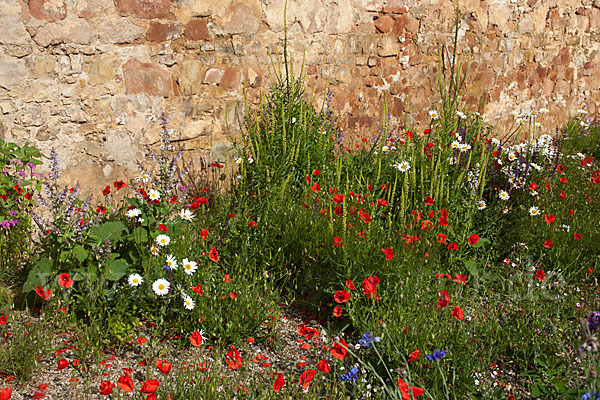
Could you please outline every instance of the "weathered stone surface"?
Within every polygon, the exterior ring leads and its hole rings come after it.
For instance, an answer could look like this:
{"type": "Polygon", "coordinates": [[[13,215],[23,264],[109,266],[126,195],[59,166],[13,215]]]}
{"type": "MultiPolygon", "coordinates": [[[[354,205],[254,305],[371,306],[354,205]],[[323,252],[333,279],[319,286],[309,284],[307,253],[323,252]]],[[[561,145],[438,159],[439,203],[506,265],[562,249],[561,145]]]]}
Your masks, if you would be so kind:
{"type": "Polygon", "coordinates": [[[28,73],[24,60],[6,56],[0,53],[0,88],[11,89],[23,83],[23,82],[27,77],[28,73]]]}
{"type": "Polygon", "coordinates": [[[49,23],[39,28],[34,37],[34,41],[39,45],[43,47],[62,43],[69,44],[75,44],[84,45],[90,43],[92,36],[91,30],[89,24],[86,20],[77,18],[68,18],[58,23],[49,23]]]}
{"type": "Polygon", "coordinates": [[[127,20],[122,18],[117,18],[109,20],[98,18],[93,21],[98,23],[95,29],[95,34],[97,34],[100,42],[111,44],[121,44],[132,43],[143,35],[143,29],[131,23],[127,20]]]}
{"type": "Polygon", "coordinates": [[[67,8],[66,3],[62,0],[29,0],[29,13],[35,18],[39,20],[44,20],[49,22],[53,22],[65,19],[67,15],[67,8]]]}
{"type": "Polygon", "coordinates": [[[103,84],[115,78],[116,73],[118,68],[121,64],[121,60],[115,56],[108,56],[99,60],[93,64],[89,72],[89,80],[90,84],[94,85],[98,85],[103,84]]]}
{"type": "Polygon", "coordinates": [[[241,82],[241,74],[238,68],[233,67],[229,67],[224,70],[223,75],[220,81],[220,86],[231,89],[239,87],[241,82]]]}
{"type": "Polygon", "coordinates": [[[219,85],[224,74],[224,71],[220,69],[215,68],[211,68],[206,71],[204,76],[203,81],[206,84],[213,85],[219,85]]]}
{"type": "Polygon", "coordinates": [[[169,97],[178,95],[178,90],[175,81],[169,72],[155,64],[149,63],[143,63],[131,57],[122,67],[126,93],[131,94],[145,93],[152,96],[156,96],[169,97]]]}
{"type": "Polygon", "coordinates": [[[160,18],[165,17],[169,14],[170,8],[170,0],[114,0],[118,14],[122,16],[132,16],[142,18],[160,18]]]}
{"type": "Polygon", "coordinates": [[[395,22],[393,18],[387,15],[385,15],[375,20],[375,25],[378,31],[382,33],[387,33],[391,31],[394,26],[395,22]]]}
{"type": "Polygon", "coordinates": [[[205,0],[201,1],[193,0],[181,0],[179,3],[179,7],[188,12],[193,16],[203,16],[222,17],[232,2],[232,0],[205,0]]]}
{"type": "Polygon", "coordinates": [[[206,40],[210,39],[209,33],[207,25],[206,19],[202,18],[196,18],[191,20],[185,25],[184,36],[189,40],[206,40]]]}
{"type": "Polygon", "coordinates": [[[180,32],[179,26],[175,24],[166,24],[154,21],[152,21],[149,26],[145,34],[146,38],[149,42],[162,42],[175,39],[179,36],[180,32]]]}
{"type": "Polygon", "coordinates": [[[240,2],[238,2],[231,5],[227,11],[223,28],[226,33],[235,34],[253,34],[258,31],[260,24],[259,15],[255,15],[249,6],[240,2]]]}
{"type": "Polygon", "coordinates": [[[19,14],[9,14],[7,15],[0,15],[0,44],[11,45],[26,45],[31,43],[31,38],[29,34],[26,30],[21,18],[19,14]]]}
{"type": "Polygon", "coordinates": [[[191,60],[183,63],[181,69],[179,80],[179,84],[180,90],[182,95],[192,95],[199,92],[201,85],[203,81],[204,65],[200,61],[196,60],[191,60]]]}

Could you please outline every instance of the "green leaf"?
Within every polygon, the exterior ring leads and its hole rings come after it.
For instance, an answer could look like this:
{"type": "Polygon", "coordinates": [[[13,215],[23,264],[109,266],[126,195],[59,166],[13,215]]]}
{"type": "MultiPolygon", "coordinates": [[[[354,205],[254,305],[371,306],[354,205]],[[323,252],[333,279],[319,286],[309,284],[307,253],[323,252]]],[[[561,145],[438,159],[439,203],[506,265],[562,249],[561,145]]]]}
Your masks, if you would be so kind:
{"type": "Polygon", "coordinates": [[[76,245],[72,251],[77,260],[81,263],[82,262],[88,258],[88,251],[84,249],[81,245],[76,245]]]}
{"type": "Polygon", "coordinates": [[[110,222],[106,222],[91,229],[91,235],[97,239],[99,244],[103,243],[107,240],[116,241],[120,239],[122,234],[126,227],[122,222],[118,221],[114,221],[110,222]]]}
{"type": "Polygon", "coordinates": [[[480,277],[479,271],[474,260],[469,260],[465,262],[465,267],[469,272],[472,275],[477,279],[480,277]]]}
{"type": "Polygon", "coordinates": [[[542,396],[543,392],[543,387],[537,382],[532,385],[531,394],[531,396],[532,398],[536,398],[542,396]]]}
{"type": "Polygon", "coordinates": [[[36,286],[40,286],[44,287],[52,273],[52,261],[47,258],[41,258],[36,264],[29,273],[26,281],[23,286],[23,292],[34,291],[36,286]]]}
{"type": "Polygon", "coordinates": [[[490,243],[490,240],[488,239],[480,239],[476,244],[472,246],[472,247],[476,249],[477,248],[481,247],[490,243]]]}
{"type": "Polygon", "coordinates": [[[136,243],[138,244],[147,243],[148,241],[148,234],[147,230],[141,227],[136,227],[133,232],[133,237],[136,243]]]}
{"type": "Polygon", "coordinates": [[[126,275],[128,266],[124,260],[118,259],[112,259],[108,261],[106,268],[106,278],[112,281],[116,281],[120,279],[126,275]]]}

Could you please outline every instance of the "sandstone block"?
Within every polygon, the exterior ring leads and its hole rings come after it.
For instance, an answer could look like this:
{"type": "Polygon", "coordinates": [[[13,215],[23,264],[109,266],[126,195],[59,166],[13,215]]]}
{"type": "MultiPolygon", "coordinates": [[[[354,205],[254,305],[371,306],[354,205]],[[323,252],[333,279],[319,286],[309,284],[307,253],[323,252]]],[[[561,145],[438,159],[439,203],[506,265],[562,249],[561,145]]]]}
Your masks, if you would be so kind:
{"type": "Polygon", "coordinates": [[[380,44],[378,48],[378,55],[382,57],[387,57],[394,56],[398,54],[399,46],[398,42],[395,37],[386,36],[382,38],[382,39],[380,44]]]}
{"type": "Polygon", "coordinates": [[[204,67],[200,61],[196,60],[192,60],[190,61],[186,61],[182,64],[181,71],[179,78],[179,85],[182,95],[190,95],[198,93],[203,80],[202,75],[204,67]]]}
{"type": "Polygon", "coordinates": [[[378,31],[382,33],[387,33],[391,31],[394,26],[395,22],[393,18],[387,15],[385,15],[375,20],[375,26],[378,31]]]}
{"type": "Polygon", "coordinates": [[[203,83],[213,85],[219,85],[224,74],[224,71],[220,69],[216,68],[211,68],[206,71],[203,79],[203,83]]]}
{"type": "Polygon", "coordinates": [[[174,39],[178,37],[180,33],[180,29],[178,25],[174,24],[165,24],[158,22],[152,21],[145,35],[147,40],[151,42],[162,42],[174,39]]]}
{"type": "Polygon", "coordinates": [[[241,75],[239,69],[234,67],[225,68],[223,75],[220,81],[220,86],[227,88],[233,89],[239,87],[241,82],[241,75]]]}
{"type": "Polygon", "coordinates": [[[26,45],[31,43],[31,38],[29,34],[26,30],[21,18],[18,14],[9,14],[7,15],[0,15],[0,44],[9,45],[26,45]]]}
{"type": "Polygon", "coordinates": [[[111,80],[115,77],[118,68],[121,64],[121,60],[115,56],[108,56],[99,60],[93,64],[89,72],[89,80],[90,84],[94,85],[98,85],[103,84],[111,80]]]}
{"type": "Polygon", "coordinates": [[[29,0],[29,11],[30,15],[39,20],[44,20],[49,22],[53,22],[65,19],[67,15],[67,8],[65,2],[62,0],[29,0]]]}
{"type": "Polygon", "coordinates": [[[27,76],[28,72],[24,60],[6,56],[0,51],[0,88],[11,89],[23,83],[27,76]]]}
{"type": "Polygon", "coordinates": [[[133,42],[142,36],[143,32],[142,28],[128,22],[126,19],[120,18],[113,20],[107,20],[104,18],[97,18],[94,22],[98,21],[98,24],[95,30],[99,40],[104,43],[113,44],[120,44],[131,43],[133,42]]]}
{"type": "Polygon", "coordinates": [[[68,44],[80,44],[84,45],[90,43],[92,36],[90,26],[86,20],[77,18],[68,18],[58,23],[49,23],[39,28],[34,37],[34,41],[40,46],[45,47],[51,45],[63,43],[68,44]]]}
{"type": "Polygon", "coordinates": [[[143,63],[131,57],[123,66],[123,77],[127,94],[134,94],[145,93],[152,96],[172,97],[179,94],[175,81],[169,72],[157,65],[150,63],[143,63]]]}
{"type": "Polygon", "coordinates": [[[119,15],[124,16],[131,16],[141,18],[161,18],[167,16],[170,10],[170,0],[114,0],[115,6],[119,15]]]}
{"type": "Polygon", "coordinates": [[[196,18],[191,20],[185,25],[184,36],[189,40],[207,40],[210,38],[206,19],[202,18],[196,18]]]}
{"type": "Polygon", "coordinates": [[[225,33],[234,34],[253,34],[259,31],[260,24],[260,16],[255,15],[249,6],[243,3],[239,2],[231,5],[227,11],[224,20],[225,22],[223,28],[225,33]]]}
{"type": "Polygon", "coordinates": [[[204,0],[200,1],[196,0],[181,0],[177,3],[180,3],[179,7],[193,16],[203,16],[222,17],[232,2],[232,0],[204,0]]]}

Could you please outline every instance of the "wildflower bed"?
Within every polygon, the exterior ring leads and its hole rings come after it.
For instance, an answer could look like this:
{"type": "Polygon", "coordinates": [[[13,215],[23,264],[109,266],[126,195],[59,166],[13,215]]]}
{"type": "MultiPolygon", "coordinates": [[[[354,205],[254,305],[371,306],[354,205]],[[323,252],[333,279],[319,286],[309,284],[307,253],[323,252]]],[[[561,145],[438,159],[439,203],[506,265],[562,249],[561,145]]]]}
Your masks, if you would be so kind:
{"type": "Polygon", "coordinates": [[[185,164],[165,115],[161,118],[161,142],[140,165],[140,176],[97,189],[97,198],[80,199],[78,185],[62,187],[57,153],[49,154],[49,175],[36,173],[44,157],[33,147],[0,142],[0,247],[0,291],[0,398],[280,398],[379,398],[416,399],[594,398],[600,389],[597,376],[599,315],[597,274],[599,258],[600,172],[598,131],[584,109],[561,130],[550,135],[542,128],[547,108],[515,113],[515,124],[503,132],[486,125],[479,109],[465,114],[461,97],[464,81],[455,68],[449,78],[440,76],[441,99],[426,130],[390,125],[385,106],[381,126],[375,136],[352,142],[343,139],[329,93],[320,110],[304,92],[304,82],[290,73],[276,74],[258,109],[247,107],[242,138],[232,138],[237,154],[229,160],[215,160],[203,176],[185,164]],[[294,310],[306,310],[301,318],[294,310]]]}

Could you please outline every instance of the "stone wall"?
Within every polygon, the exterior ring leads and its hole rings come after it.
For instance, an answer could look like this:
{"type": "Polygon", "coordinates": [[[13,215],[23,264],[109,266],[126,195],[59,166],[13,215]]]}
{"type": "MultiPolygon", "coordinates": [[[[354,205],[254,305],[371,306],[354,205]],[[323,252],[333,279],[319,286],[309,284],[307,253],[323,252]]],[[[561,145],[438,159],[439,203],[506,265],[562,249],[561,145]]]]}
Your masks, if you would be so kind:
{"type": "MultiPolygon", "coordinates": [[[[68,176],[99,188],[102,183],[131,176],[147,145],[158,142],[157,118],[163,110],[168,113],[177,136],[195,156],[223,160],[228,149],[226,124],[236,130],[235,108],[246,86],[251,103],[268,86],[270,64],[282,50],[284,0],[0,0],[0,137],[12,141],[33,143],[46,152],[56,146],[68,176]]],[[[402,122],[406,116],[419,123],[427,123],[427,112],[435,102],[441,47],[452,47],[455,3],[444,0],[289,0],[287,12],[288,34],[297,72],[303,57],[308,87],[321,97],[326,83],[335,95],[335,101],[347,132],[375,131],[380,120],[383,95],[387,93],[393,122],[402,122]]],[[[471,59],[468,68],[470,87],[466,99],[472,107],[484,100],[486,119],[502,129],[512,118],[510,112],[548,107],[551,114],[542,122],[545,130],[552,131],[585,105],[593,116],[600,109],[600,0],[460,0],[459,53],[461,60],[471,59]]]]}

